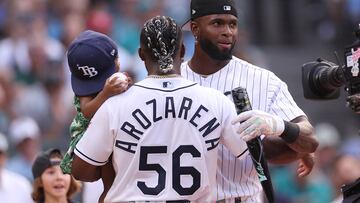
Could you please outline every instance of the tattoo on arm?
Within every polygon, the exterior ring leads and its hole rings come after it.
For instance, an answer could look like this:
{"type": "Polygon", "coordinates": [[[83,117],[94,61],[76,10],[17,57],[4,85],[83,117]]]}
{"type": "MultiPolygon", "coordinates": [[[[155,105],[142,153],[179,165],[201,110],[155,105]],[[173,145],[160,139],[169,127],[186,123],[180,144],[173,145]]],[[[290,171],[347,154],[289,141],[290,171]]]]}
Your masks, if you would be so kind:
{"type": "Polygon", "coordinates": [[[287,143],[279,137],[271,136],[265,136],[262,142],[263,144],[265,156],[267,160],[271,163],[276,164],[285,164],[290,163],[301,158],[305,154],[311,153],[315,151],[318,145],[318,142],[313,132],[313,128],[305,116],[300,116],[291,121],[292,122],[298,124],[300,129],[300,134],[296,140],[292,143],[287,143]]]}
{"type": "Polygon", "coordinates": [[[314,134],[314,131],[312,126],[309,122],[306,117],[302,116],[301,116],[292,120],[291,122],[295,123],[299,126],[300,130],[298,138],[292,143],[288,143],[287,145],[292,149],[297,152],[302,153],[311,153],[315,152],[315,151],[318,146],[318,142],[314,134]]]}

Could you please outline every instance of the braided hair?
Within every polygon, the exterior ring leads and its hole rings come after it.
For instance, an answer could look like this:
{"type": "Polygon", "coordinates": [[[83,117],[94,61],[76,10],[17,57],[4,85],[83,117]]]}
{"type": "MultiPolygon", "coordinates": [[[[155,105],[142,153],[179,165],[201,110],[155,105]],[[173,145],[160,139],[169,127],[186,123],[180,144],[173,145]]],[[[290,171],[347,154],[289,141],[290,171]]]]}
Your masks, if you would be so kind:
{"type": "Polygon", "coordinates": [[[157,62],[159,65],[159,72],[165,74],[169,72],[173,69],[173,58],[175,54],[178,50],[180,46],[181,31],[179,27],[171,17],[163,16],[156,16],[145,23],[141,33],[140,41],[145,46],[146,50],[151,56],[153,61],[157,62]]]}

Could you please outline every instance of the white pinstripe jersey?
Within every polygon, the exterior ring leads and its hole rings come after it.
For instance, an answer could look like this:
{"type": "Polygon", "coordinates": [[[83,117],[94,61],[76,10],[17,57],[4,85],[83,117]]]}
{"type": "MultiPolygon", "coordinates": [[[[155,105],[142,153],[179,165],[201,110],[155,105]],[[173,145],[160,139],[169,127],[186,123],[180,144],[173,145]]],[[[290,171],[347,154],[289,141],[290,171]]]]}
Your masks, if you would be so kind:
{"type": "Polygon", "coordinates": [[[132,201],[141,202],[146,201],[187,200],[201,202],[210,202],[216,199],[216,176],[218,144],[222,143],[231,149],[231,152],[240,157],[245,157],[247,147],[235,131],[235,127],[230,122],[236,115],[235,106],[222,93],[210,88],[206,88],[188,80],[179,77],[158,79],[148,78],[134,85],[124,93],[110,98],[101,106],[92,119],[83,137],[76,146],[75,154],[85,161],[93,165],[104,165],[112,152],[113,154],[112,160],[116,175],[113,184],[105,198],[105,202],[125,202],[132,201]]]}
{"type": "MultiPolygon", "coordinates": [[[[305,115],[303,111],[297,106],[289,92],[286,84],[282,81],[273,73],[265,69],[260,68],[246,62],[233,56],[232,60],[223,68],[215,73],[205,76],[196,73],[189,68],[188,62],[184,62],[181,67],[181,72],[182,76],[199,84],[202,86],[214,88],[226,94],[233,89],[240,86],[246,89],[253,109],[261,110],[279,116],[285,120],[289,121],[301,115],[305,115]]],[[[249,155],[244,159],[240,161],[236,159],[224,146],[220,146],[219,154],[217,180],[217,196],[218,200],[227,199],[232,199],[239,196],[243,199],[248,199],[248,202],[257,202],[256,197],[262,189],[255,170],[249,155]]]]}

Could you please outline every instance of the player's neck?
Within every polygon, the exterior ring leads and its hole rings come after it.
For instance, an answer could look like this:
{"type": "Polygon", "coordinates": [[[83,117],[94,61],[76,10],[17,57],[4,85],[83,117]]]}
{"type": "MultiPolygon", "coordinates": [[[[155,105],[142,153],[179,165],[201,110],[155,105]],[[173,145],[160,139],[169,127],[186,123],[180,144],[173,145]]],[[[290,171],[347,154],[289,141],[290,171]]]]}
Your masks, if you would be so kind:
{"type": "Polygon", "coordinates": [[[214,73],[218,71],[224,67],[229,63],[230,59],[228,60],[216,60],[212,58],[207,54],[199,48],[195,48],[195,51],[193,55],[188,64],[191,69],[195,72],[199,74],[205,75],[209,75],[214,73]]]}
{"type": "Polygon", "coordinates": [[[181,77],[181,75],[179,74],[167,74],[165,75],[148,75],[147,78],[161,79],[166,78],[172,78],[181,77]]]}
{"type": "Polygon", "coordinates": [[[161,72],[157,66],[159,65],[155,64],[157,65],[152,67],[153,68],[148,69],[148,74],[147,78],[157,78],[155,79],[167,78],[180,77],[180,66],[179,64],[174,67],[175,68],[166,73],[161,72]]]}

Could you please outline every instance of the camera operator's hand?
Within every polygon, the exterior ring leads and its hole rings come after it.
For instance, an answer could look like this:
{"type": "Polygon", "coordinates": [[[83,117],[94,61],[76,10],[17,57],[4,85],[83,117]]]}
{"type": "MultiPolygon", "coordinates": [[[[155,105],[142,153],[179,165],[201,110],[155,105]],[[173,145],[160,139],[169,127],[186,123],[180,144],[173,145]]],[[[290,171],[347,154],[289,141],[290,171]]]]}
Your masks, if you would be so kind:
{"type": "Polygon", "coordinates": [[[232,122],[234,124],[240,122],[239,128],[237,129],[237,133],[239,133],[241,138],[245,141],[253,140],[252,139],[261,135],[270,136],[274,135],[277,136],[281,135],[284,132],[285,126],[283,119],[278,116],[269,114],[265,112],[257,110],[251,110],[242,113],[237,116],[232,122]]]}
{"type": "Polygon", "coordinates": [[[360,113],[360,94],[353,94],[355,95],[348,96],[346,100],[347,102],[347,106],[351,108],[354,112],[359,113],[360,113]]]}

